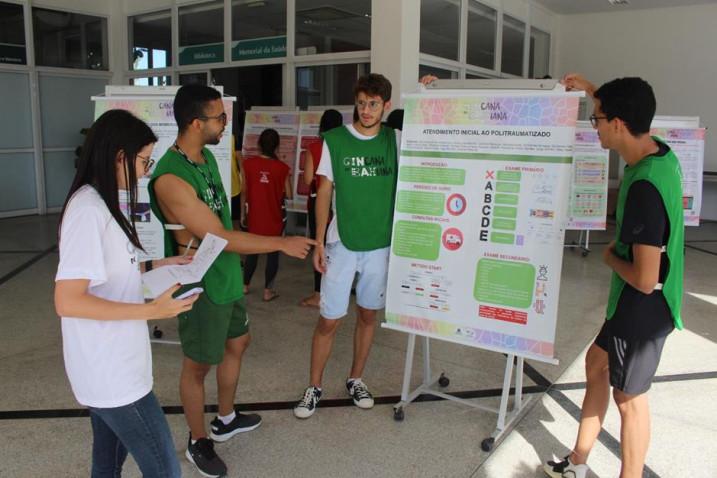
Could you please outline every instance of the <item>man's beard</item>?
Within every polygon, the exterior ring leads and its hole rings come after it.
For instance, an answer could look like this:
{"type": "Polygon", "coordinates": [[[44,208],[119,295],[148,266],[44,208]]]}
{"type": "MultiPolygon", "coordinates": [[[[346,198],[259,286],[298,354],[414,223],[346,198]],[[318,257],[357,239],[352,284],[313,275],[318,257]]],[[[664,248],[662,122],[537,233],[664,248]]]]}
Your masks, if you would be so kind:
{"type": "Polygon", "coordinates": [[[216,135],[206,136],[204,139],[204,144],[215,145],[219,144],[220,142],[222,132],[215,134],[216,135]]]}

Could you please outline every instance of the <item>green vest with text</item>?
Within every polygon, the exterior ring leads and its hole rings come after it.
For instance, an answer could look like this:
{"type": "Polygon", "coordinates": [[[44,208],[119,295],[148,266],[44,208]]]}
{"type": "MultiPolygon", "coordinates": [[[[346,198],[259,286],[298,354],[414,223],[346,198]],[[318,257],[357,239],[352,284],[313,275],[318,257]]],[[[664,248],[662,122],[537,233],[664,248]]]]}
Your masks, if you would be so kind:
{"type": "MultiPolygon", "coordinates": [[[[619,189],[616,217],[617,223],[615,253],[624,260],[629,260],[630,245],[620,241],[621,228],[628,191],[633,183],[643,180],[650,182],[660,194],[669,220],[669,237],[666,247],[666,253],[669,260],[669,267],[663,283],[662,292],[670,309],[675,327],[681,331],[683,326],[680,314],[683,290],[684,246],[684,223],[681,180],[682,174],[679,161],[671,150],[663,156],[648,156],[633,166],[626,166],[623,181],[619,189]]],[[[625,281],[613,271],[606,316],[608,320],[614,315],[625,281]]],[[[658,137],[654,140],[663,143],[658,137]]]]}
{"type": "Polygon", "coordinates": [[[355,251],[368,251],[388,247],[390,243],[398,164],[395,133],[393,129],[383,126],[373,139],[364,140],[354,137],[346,127],[336,128],[324,134],[324,138],[330,152],[334,179],[339,237],[347,249],[355,251]]]}
{"type": "MultiPolygon", "coordinates": [[[[148,188],[152,210],[159,219],[163,225],[168,224],[159,207],[154,190],[154,181],[162,175],[167,174],[175,175],[190,185],[195,191],[198,198],[212,209],[213,213],[218,216],[223,226],[227,230],[233,229],[228,201],[222,183],[216,160],[213,155],[208,149],[204,148],[203,152],[206,164],[190,164],[180,153],[170,148],[159,161],[152,175],[148,188]],[[212,207],[212,199],[213,193],[207,181],[198,168],[201,168],[205,175],[213,181],[217,195],[222,204],[218,211],[212,207]]],[[[207,296],[211,301],[217,304],[226,304],[237,301],[243,297],[243,277],[242,273],[240,255],[232,252],[222,251],[207,271],[202,280],[202,285],[207,296]]],[[[180,251],[172,232],[164,229],[164,253],[167,258],[185,251],[180,251]]]]}

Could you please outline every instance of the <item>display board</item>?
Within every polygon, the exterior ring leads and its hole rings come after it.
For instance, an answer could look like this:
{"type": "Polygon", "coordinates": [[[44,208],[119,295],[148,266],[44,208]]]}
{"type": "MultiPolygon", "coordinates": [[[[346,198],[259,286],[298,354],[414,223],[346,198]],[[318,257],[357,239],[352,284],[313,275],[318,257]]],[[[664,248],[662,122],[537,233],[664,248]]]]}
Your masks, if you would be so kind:
{"type": "MultiPolygon", "coordinates": [[[[123,109],[131,112],[150,126],[158,139],[153,149],[151,159],[155,160],[155,164],[174,143],[178,131],[173,111],[173,99],[178,88],[132,86],[134,87],[108,87],[105,95],[91,98],[95,101],[95,119],[110,109],[123,109]]],[[[163,229],[159,219],[151,212],[149,195],[147,187],[152,171],[146,177],[141,179],[138,184],[137,211],[134,219],[139,236],[146,253],[141,255],[140,260],[155,259],[164,257],[163,229]]],[[[231,191],[231,169],[232,147],[231,143],[233,98],[224,97],[224,107],[227,114],[228,122],[219,144],[207,146],[216,158],[224,189],[228,195],[231,191]]],[[[120,200],[126,211],[127,200],[120,200]]]]}
{"type": "Polygon", "coordinates": [[[706,128],[696,128],[674,127],[665,126],[651,129],[651,133],[665,140],[677,157],[680,163],[683,175],[682,181],[683,197],[684,221],[685,226],[699,226],[702,201],[705,141],[706,128]]]}
{"type": "Polygon", "coordinates": [[[578,121],[575,136],[575,148],[573,161],[567,229],[572,230],[605,230],[607,223],[607,204],[609,161],[609,150],[602,148],[597,132],[588,122],[578,121]]]}
{"type": "Polygon", "coordinates": [[[430,91],[404,96],[404,117],[388,281],[385,328],[554,363],[554,341],[558,306],[565,226],[569,197],[579,99],[582,93],[522,90],[469,90],[461,91],[430,91]]]}

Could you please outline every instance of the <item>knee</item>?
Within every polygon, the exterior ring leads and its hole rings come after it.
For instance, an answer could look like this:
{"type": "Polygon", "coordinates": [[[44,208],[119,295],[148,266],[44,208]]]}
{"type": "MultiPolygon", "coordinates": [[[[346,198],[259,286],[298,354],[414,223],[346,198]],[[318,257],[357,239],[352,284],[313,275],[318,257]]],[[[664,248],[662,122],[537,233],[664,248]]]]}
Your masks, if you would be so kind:
{"type": "Polygon", "coordinates": [[[211,364],[203,364],[195,362],[189,362],[185,360],[185,366],[184,364],[183,374],[189,377],[193,380],[197,382],[203,382],[206,376],[209,372],[211,368],[211,364]]]}
{"type": "Polygon", "coordinates": [[[331,336],[335,335],[339,325],[339,320],[331,320],[320,317],[316,329],[316,333],[323,336],[331,336]]]}
{"type": "Polygon", "coordinates": [[[613,389],[613,398],[622,416],[633,413],[638,410],[642,406],[644,394],[636,395],[628,394],[618,389],[613,389]]]}
{"type": "Polygon", "coordinates": [[[369,327],[374,325],[376,322],[376,318],[377,312],[374,310],[366,309],[359,307],[358,312],[357,320],[359,321],[360,325],[369,327]]]}

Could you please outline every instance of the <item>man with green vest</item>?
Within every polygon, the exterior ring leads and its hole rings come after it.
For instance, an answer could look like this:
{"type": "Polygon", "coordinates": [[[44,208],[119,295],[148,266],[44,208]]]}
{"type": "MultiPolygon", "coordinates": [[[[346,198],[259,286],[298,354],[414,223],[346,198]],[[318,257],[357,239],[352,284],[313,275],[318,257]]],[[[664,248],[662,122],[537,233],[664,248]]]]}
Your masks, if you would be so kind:
{"type": "Polygon", "coordinates": [[[358,313],[354,337],[353,363],[346,384],[347,392],[357,407],[370,410],[374,404],[373,397],[361,379],[374,335],[377,311],[385,307],[385,294],[393,212],[398,167],[396,138],[394,130],[381,124],[384,113],[390,109],[392,84],[381,74],[370,74],[359,78],[354,88],[356,110],[354,123],[336,128],[324,134],[324,143],[320,164],[315,174],[322,176],[316,199],[317,244],[314,251],[314,267],[322,274],[320,316],[313,335],[309,385],[293,411],[297,418],[308,418],[314,413],[322,393],[322,376],[330,354],[340,319],[347,314],[354,276],[358,276],[356,287],[356,298],[358,313]],[[326,230],[333,193],[334,215],[326,230]]]}
{"type": "Polygon", "coordinates": [[[227,119],[220,93],[212,88],[200,85],[188,85],[178,89],[173,106],[179,133],[174,144],[158,162],[149,185],[152,209],[165,227],[165,255],[193,254],[207,232],[228,240],[226,248],[212,264],[202,280],[203,292],[192,311],[179,315],[178,328],[184,357],[180,381],[180,395],[190,434],[185,455],[205,477],[225,476],[228,468],[213,450],[213,441],[224,442],[239,433],[253,430],[262,423],[258,415],[236,413],[234,409],[235,396],[243,353],[249,344],[249,320],[244,307],[242,270],[239,253],[254,254],[281,251],[288,255],[301,258],[306,257],[314,241],[303,237],[265,237],[233,230],[229,205],[216,162],[206,144],[218,144],[225,128],[227,119]],[[204,422],[205,393],[204,380],[212,365],[217,365],[218,415],[211,423],[211,432],[208,438],[204,422]]]}
{"type": "Polygon", "coordinates": [[[675,155],[663,141],[648,134],[656,108],[654,93],[649,84],[640,78],[623,78],[610,81],[597,89],[580,75],[570,73],[562,80],[568,89],[586,91],[594,99],[594,113],[590,119],[599,136],[602,147],[616,150],[627,164],[619,191],[616,218],[616,237],[604,251],[604,261],[613,271],[609,294],[605,323],[586,355],[587,384],[577,439],[571,453],[561,461],[550,461],[543,467],[549,476],[583,478],[587,473],[586,461],[601,428],[609,402],[610,386],[621,417],[621,478],[641,477],[650,437],[650,420],[647,394],[659,363],[666,336],[675,328],[682,329],[681,309],[684,254],[684,229],[680,164],[675,155]]]}

